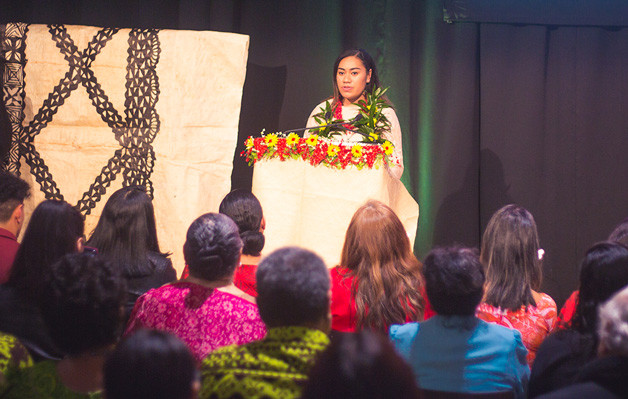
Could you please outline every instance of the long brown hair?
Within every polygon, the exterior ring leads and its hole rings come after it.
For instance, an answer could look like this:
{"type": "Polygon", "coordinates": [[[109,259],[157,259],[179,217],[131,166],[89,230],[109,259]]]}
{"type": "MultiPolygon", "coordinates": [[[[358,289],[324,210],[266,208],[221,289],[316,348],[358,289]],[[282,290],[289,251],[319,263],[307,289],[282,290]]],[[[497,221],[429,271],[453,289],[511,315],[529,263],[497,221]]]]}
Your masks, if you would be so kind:
{"type": "Polygon", "coordinates": [[[407,234],[401,222],[392,209],[379,201],[369,200],[366,204],[360,207],[353,216],[347,231],[341,257],[341,266],[346,267],[355,278],[352,289],[352,294],[356,304],[358,329],[365,327],[382,330],[395,323],[404,323],[407,319],[418,321],[423,318],[424,302],[421,294],[422,288],[421,265],[412,252],[407,234]]]}
{"type": "Polygon", "coordinates": [[[542,265],[538,257],[539,241],[536,223],[531,213],[524,208],[514,204],[510,204],[503,207],[492,216],[485,230],[482,241],[480,258],[486,269],[486,282],[484,302],[494,306],[515,311],[527,305],[537,306],[531,290],[539,290],[542,282],[542,265]]]}

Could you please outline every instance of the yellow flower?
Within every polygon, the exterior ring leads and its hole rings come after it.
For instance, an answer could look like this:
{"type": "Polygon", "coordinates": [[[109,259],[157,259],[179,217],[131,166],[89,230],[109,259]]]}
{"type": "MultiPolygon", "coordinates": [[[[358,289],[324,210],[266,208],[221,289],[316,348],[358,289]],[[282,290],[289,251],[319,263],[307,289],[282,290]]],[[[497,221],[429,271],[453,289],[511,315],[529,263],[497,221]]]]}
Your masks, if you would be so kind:
{"type": "Polygon", "coordinates": [[[362,151],[363,149],[361,145],[357,144],[351,148],[352,156],[356,158],[360,158],[362,155],[362,151]]]}
{"type": "Polygon", "coordinates": [[[380,136],[376,133],[374,132],[370,132],[372,133],[369,133],[369,137],[370,141],[376,141],[379,137],[380,136]]]}
{"type": "Polygon", "coordinates": [[[264,139],[268,147],[274,147],[277,143],[278,139],[276,135],[271,133],[271,134],[266,135],[264,139]]]}
{"type": "Polygon", "coordinates": [[[245,144],[246,148],[249,149],[253,147],[254,145],[254,141],[253,137],[248,137],[250,138],[246,139],[245,144]]]}
{"type": "Polygon", "coordinates": [[[292,146],[296,144],[298,144],[299,140],[300,139],[298,134],[294,133],[290,133],[286,139],[286,142],[287,146],[292,146]]]}
{"type": "Polygon", "coordinates": [[[328,156],[332,157],[337,155],[340,149],[341,148],[337,145],[333,144],[329,144],[327,151],[328,155],[328,156]]]}
{"type": "Polygon", "coordinates": [[[316,146],[318,141],[318,135],[314,134],[312,134],[306,139],[306,143],[310,146],[316,146]]]}
{"type": "Polygon", "coordinates": [[[393,152],[394,148],[393,144],[389,141],[385,141],[382,145],[382,147],[386,155],[391,155],[393,152]]]}

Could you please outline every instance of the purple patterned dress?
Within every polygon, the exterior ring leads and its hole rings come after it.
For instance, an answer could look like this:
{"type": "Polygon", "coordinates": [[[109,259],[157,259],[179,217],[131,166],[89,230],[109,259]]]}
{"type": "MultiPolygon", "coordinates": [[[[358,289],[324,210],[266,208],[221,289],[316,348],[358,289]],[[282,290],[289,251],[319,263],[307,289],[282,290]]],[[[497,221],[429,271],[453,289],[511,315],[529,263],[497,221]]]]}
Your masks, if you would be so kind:
{"type": "Polygon", "coordinates": [[[171,332],[185,342],[199,361],[216,348],[235,344],[239,345],[264,338],[267,329],[261,319],[256,305],[231,294],[189,282],[181,281],[150,290],[139,298],[135,305],[124,335],[128,335],[135,330],[142,328],[148,328],[171,332]]]}

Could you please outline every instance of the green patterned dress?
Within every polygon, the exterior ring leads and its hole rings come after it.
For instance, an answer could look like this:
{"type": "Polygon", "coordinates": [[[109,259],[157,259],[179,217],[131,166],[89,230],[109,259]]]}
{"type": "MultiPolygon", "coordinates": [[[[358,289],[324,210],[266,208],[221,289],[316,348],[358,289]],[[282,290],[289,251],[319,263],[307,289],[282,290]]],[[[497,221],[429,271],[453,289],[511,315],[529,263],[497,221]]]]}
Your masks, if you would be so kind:
{"type": "Polygon", "coordinates": [[[200,398],[220,399],[225,398],[296,398],[300,396],[304,383],[317,355],[325,349],[329,343],[327,335],[320,331],[303,327],[280,327],[269,329],[265,339],[240,346],[231,346],[219,349],[209,354],[203,361],[201,366],[202,382],[200,398]]]}
{"type": "Polygon", "coordinates": [[[0,393],[4,392],[6,385],[6,380],[14,373],[21,369],[32,365],[32,360],[27,350],[19,341],[16,337],[4,333],[0,333],[0,393]]]}
{"type": "Polygon", "coordinates": [[[57,374],[56,369],[57,361],[45,360],[36,363],[32,366],[20,369],[18,372],[7,376],[7,384],[6,391],[0,397],[3,399],[20,399],[27,398],[50,399],[95,399],[101,397],[100,393],[83,394],[72,391],[63,385],[57,374]]]}

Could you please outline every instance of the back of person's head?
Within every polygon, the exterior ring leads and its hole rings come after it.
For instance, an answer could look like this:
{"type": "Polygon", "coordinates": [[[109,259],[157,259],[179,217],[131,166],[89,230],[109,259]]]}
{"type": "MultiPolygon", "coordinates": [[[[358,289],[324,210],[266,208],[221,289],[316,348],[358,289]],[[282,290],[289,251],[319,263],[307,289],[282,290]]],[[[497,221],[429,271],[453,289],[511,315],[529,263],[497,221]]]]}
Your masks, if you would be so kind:
{"type": "Polygon", "coordinates": [[[30,193],[30,188],[27,182],[7,171],[0,170],[0,223],[6,223],[11,217],[16,208],[23,203],[25,199],[29,197],[30,193]]]}
{"type": "Polygon", "coordinates": [[[628,286],[614,295],[609,301],[602,305],[599,311],[599,326],[598,330],[600,350],[600,355],[616,355],[628,357],[628,286]]]}
{"type": "Polygon", "coordinates": [[[265,324],[269,327],[312,325],[318,324],[329,319],[330,305],[329,299],[330,281],[329,272],[322,259],[314,253],[304,249],[293,247],[287,247],[275,251],[263,259],[259,265],[256,274],[257,287],[258,291],[257,303],[260,315],[265,324]]]}
{"type": "Polygon", "coordinates": [[[89,241],[89,245],[98,248],[99,252],[104,255],[120,268],[125,275],[146,275],[152,272],[152,266],[147,257],[148,251],[160,252],[157,237],[154,210],[151,198],[147,195],[143,187],[132,186],[120,189],[113,193],[107,201],[97,224],[89,241]]]}
{"type": "Polygon", "coordinates": [[[353,334],[342,334],[335,336],[328,348],[319,356],[309,375],[308,381],[303,391],[302,398],[306,399],[323,398],[329,399],[336,398],[368,398],[377,399],[400,398],[420,398],[412,369],[397,353],[389,341],[379,334],[366,330],[353,334]]]}
{"type": "Polygon", "coordinates": [[[454,248],[435,248],[427,256],[424,262],[424,275],[427,296],[434,310],[440,315],[450,315],[471,316],[475,314],[475,310],[482,298],[485,279],[483,268],[478,256],[472,249],[452,247],[454,248]]]}
{"type": "Polygon", "coordinates": [[[628,217],[618,224],[608,237],[608,241],[618,242],[628,247],[628,217]]]}
{"type": "Polygon", "coordinates": [[[628,284],[628,248],[618,243],[612,242],[602,242],[594,245],[587,251],[581,263],[580,270],[580,281],[579,296],[574,317],[571,322],[571,327],[583,333],[595,334],[597,329],[598,311],[599,306],[628,284]]]}
{"type": "Polygon", "coordinates": [[[207,281],[214,281],[232,276],[239,263],[241,251],[243,245],[238,232],[238,227],[228,216],[217,213],[207,213],[197,218],[190,226],[187,232],[186,239],[183,249],[185,261],[189,268],[190,275],[207,281]]]}
{"type": "Polygon", "coordinates": [[[243,246],[242,253],[246,255],[259,256],[265,244],[265,238],[263,232],[264,226],[262,226],[263,219],[263,213],[261,205],[259,201],[250,191],[242,189],[236,189],[225,196],[219,207],[219,213],[227,215],[235,222],[238,227],[240,236],[243,242],[243,246]]]}
{"type": "Polygon", "coordinates": [[[521,206],[511,204],[505,206],[493,214],[483,234],[480,257],[485,267],[487,284],[484,299],[488,304],[515,311],[523,306],[536,305],[531,291],[540,289],[542,278],[542,265],[538,255],[539,241],[536,223],[531,213],[521,206]]]}
{"type": "Polygon", "coordinates": [[[109,356],[104,364],[104,382],[105,398],[110,399],[137,399],[141,398],[162,399],[189,399],[193,397],[193,392],[198,389],[198,377],[195,358],[186,345],[175,336],[167,332],[152,330],[141,330],[123,340],[109,356]]]}
{"type": "Polygon", "coordinates": [[[82,239],[84,231],[84,223],[81,214],[73,207],[64,201],[52,200],[45,200],[37,206],[31,217],[15,259],[9,279],[8,284],[17,289],[22,296],[32,299],[36,299],[40,292],[45,278],[50,274],[49,268],[52,263],[58,260],[64,255],[82,250],[82,239]]]}
{"type": "Polygon", "coordinates": [[[424,303],[420,293],[422,284],[421,265],[412,252],[408,236],[401,222],[392,209],[378,201],[370,200],[355,212],[347,230],[341,256],[341,265],[349,269],[358,280],[353,288],[357,311],[357,324],[359,328],[368,327],[386,331],[389,325],[404,323],[408,317],[416,322],[422,318],[424,303]]]}
{"type": "Polygon", "coordinates": [[[42,289],[40,308],[45,324],[54,343],[66,354],[74,356],[108,347],[115,343],[120,334],[122,319],[123,305],[126,298],[126,282],[112,265],[99,256],[83,253],[67,254],[50,266],[50,272],[45,280],[46,284],[42,289]]]}

